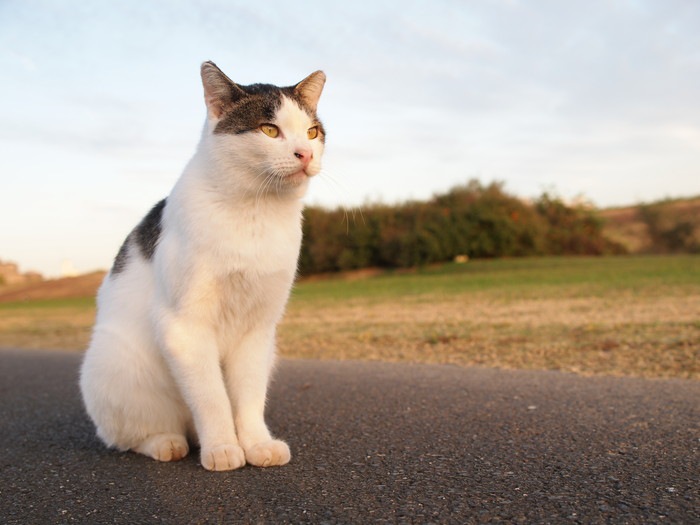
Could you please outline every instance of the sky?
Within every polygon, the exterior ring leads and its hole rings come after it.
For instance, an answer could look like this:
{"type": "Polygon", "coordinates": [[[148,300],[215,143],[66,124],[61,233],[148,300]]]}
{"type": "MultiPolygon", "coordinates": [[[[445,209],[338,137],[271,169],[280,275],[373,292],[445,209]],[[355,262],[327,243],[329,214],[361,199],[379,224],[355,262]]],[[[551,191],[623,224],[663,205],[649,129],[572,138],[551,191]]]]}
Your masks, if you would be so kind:
{"type": "Polygon", "coordinates": [[[202,61],[213,60],[236,82],[292,85],[321,68],[328,78],[318,109],[328,134],[323,173],[313,180],[306,202],[331,208],[427,198],[475,178],[484,183],[501,181],[508,192],[529,199],[546,191],[567,199],[584,198],[602,208],[700,194],[700,3],[694,0],[480,1],[451,0],[346,2],[312,1],[123,0],[119,2],[72,0],[0,0],[0,258],[49,276],[109,268],[122,240],[155,202],[166,196],[198,144],[205,117],[199,68],[202,61]]]}

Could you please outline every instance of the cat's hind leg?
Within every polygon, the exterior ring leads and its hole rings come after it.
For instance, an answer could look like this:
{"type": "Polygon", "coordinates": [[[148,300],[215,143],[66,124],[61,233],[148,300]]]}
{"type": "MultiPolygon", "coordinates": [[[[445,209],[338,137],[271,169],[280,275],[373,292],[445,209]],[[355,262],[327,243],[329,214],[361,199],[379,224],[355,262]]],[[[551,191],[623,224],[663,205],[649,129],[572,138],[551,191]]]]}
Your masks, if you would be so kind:
{"type": "Polygon", "coordinates": [[[131,450],[164,462],[177,461],[185,457],[189,451],[189,447],[185,436],[178,434],[173,434],[163,433],[150,436],[143,441],[131,450]]]}
{"type": "Polygon", "coordinates": [[[157,349],[144,338],[127,340],[109,330],[97,329],[82,365],[80,384],[87,411],[97,428],[97,434],[107,445],[123,451],[131,450],[161,461],[174,461],[184,458],[189,451],[186,436],[191,417],[163,360],[157,349]]]}

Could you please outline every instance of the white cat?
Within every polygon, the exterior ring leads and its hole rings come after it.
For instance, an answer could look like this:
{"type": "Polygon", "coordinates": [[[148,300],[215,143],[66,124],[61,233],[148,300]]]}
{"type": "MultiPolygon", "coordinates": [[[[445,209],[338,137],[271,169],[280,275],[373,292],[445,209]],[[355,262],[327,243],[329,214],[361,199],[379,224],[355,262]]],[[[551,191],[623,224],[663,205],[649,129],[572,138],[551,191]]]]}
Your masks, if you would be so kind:
{"type": "Polygon", "coordinates": [[[248,463],[258,466],[284,465],[291,459],[288,444],[272,438],[264,420],[266,391],[275,356],[275,332],[294,280],[301,239],[302,200],[310,178],[319,172],[326,133],[315,112],[326,79],[319,70],[293,87],[281,88],[267,84],[237,85],[210,61],[200,68],[208,116],[198,149],[167,198],[156,205],[126,239],[98,293],[98,311],[92,339],[82,364],[80,386],[87,411],[96,425],[98,436],[109,446],[138,452],[162,461],[181,460],[189,451],[188,439],[201,446],[201,464],[208,470],[234,470],[248,463]]]}

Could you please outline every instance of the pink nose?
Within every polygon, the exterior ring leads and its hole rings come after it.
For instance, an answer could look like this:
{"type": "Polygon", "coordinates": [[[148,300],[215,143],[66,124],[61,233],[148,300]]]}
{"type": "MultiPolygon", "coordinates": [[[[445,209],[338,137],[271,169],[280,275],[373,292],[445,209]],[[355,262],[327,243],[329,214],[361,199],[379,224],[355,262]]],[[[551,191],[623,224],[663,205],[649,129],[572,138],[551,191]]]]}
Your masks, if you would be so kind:
{"type": "Polygon", "coordinates": [[[311,149],[299,149],[295,151],[294,156],[301,161],[304,168],[308,166],[310,162],[313,158],[313,153],[311,149]]]}

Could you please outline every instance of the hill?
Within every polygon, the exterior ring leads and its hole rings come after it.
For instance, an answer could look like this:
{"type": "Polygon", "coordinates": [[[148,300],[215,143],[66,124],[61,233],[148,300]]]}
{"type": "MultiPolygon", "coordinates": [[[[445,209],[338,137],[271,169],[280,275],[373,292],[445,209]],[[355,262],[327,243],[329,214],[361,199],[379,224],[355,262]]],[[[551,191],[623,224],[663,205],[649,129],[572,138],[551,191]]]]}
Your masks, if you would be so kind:
{"type": "Polygon", "coordinates": [[[604,220],[603,235],[612,241],[621,244],[631,254],[650,253],[697,253],[700,249],[700,196],[682,199],[667,199],[647,204],[598,210],[598,215],[604,220]]]}
{"type": "Polygon", "coordinates": [[[102,270],[74,277],[53,279],[0,288],[0,303],[7,302],[15,302],[33,300],[79,298],[95,296],[105,274],[102,270]]]}

